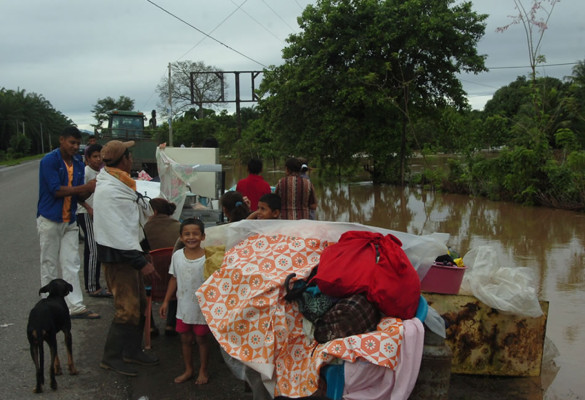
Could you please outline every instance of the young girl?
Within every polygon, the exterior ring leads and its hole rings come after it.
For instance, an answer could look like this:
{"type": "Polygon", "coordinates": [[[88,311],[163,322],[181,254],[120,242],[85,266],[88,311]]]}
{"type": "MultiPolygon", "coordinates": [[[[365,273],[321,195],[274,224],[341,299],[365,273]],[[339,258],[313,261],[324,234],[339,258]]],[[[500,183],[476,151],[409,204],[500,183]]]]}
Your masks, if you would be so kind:
{"type": "Polygon", "coordinates": [[[210,332],[196,298],[195,292],[204,283],[205,252],[200,243],[205,239],[204,224],[198,219],[188,218],[181,223],[180,230],[180,238],[185,247],[177,251],[173,254],[169,272],[172,276],[170,280],[165,298],[160,308],[160,314],[162,318],[166,318],[169,302],[175,293],[178,303],[176,317],[176,331],[181,334],[182,350],[185,366],[185,372],[174,379],[174,383],[183,383],[194,377],[192,357],[192,346],[194,334],[199,348],[200,360],[200,368],[195,384],[206,384],[209,378],[207,369],[209,354],[209,346],[207,342],[207,336],[210,332]]]}
{"type": "Polygon", "coordinates": [[[251,212],[248,204],[242,194],[236,191],[226,191],[222,196],[220,200],[221,207],[223,212],[227,218],[229,222],[236,222],[245,219],[249,216],[251,212]]]}

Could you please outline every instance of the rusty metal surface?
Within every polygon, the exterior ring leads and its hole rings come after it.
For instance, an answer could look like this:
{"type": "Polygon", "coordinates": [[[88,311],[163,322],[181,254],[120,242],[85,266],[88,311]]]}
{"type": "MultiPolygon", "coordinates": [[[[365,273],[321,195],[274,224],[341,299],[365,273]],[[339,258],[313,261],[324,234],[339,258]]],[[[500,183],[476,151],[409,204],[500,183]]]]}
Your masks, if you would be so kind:
{"type": "Polygon", "coordinates": [[[544,301],[540,302],[544,315],[538,318],[525,317],[503,313],[486,305],[473,296],[423,293],[429,304],[445,319],[447,328],[447,342],[453,353],[451,372],[459,374],[471,374],[513,376],[539,376],[540,374],[548,311],[548,302],[544,301]]]}

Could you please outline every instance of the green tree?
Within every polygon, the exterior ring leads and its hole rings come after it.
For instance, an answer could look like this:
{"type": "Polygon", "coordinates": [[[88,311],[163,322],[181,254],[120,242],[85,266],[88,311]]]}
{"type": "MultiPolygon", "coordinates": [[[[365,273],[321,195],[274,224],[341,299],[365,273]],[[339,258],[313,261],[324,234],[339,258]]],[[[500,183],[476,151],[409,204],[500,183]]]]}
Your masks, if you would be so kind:
{"type": "Polygon", "coordinates": [[[159,97],[159,106],[164,117],[168,118],[169,114],[168,109],[169,103],[169,88],[171,95],[173,117],[183,114],[184,112],[193,107],[193,104],[197,105],[198,112],[197,117],[204,118],[203,104],[207,104],[214,109],[217,105],[209,102],[216,102],[221,100],[227,86],[221,75],[215,73],[222,71],[214,66],[209,66],[201,61],[178,61],[171,64],[171,82],[169,87],[169,78],[168,74],[162,77],[156,91],[159,97]],[[193,74],[193,93],[191,93],[191,74],[193,74]]]}
{"type": "Polygon", "coordinates": [[[567,117],[570,121],[570,125],[568,127],[575,133],[581,150],[585,148],[585,61],[579,61],[573,68],[573,75],[567,78],[569,84],[567,97],[564,100],[564,106],[567,113],[567,117]]]}
{"type": "Polygon", "coordinates": [[[90,125],[97,129],[101,129],[104,122],[108,120],[108,113],[114,110],[119,110],[130,111],[134,110],[134,100],[126,96],[121,95],[117,100],[109,96],[103,99],[99,99],[92,109],[93,116],[97,123],[90,125]]]}
{"type": "Polygon", "coordinates": [[[29,93],[21,89],[14,91],[0,88],[0,150],[6,151],[9,147],[14,148],[10,141],[16,136],[25,136],[26,140],[22,138],[17,139],[19,150],[23,155],[36,154],[50,150],[53,146],[57,145],[58,137],[65,126],[73,124],[71,120],[60,112],[54,109],[50,102],[41,95],[34,93],[29,93]],[[24,141],[29,144],[23,146],[19,145],[24,141]]]}
{"type": "Polygon", "coordinates": [[[480,15],[472,11],[470,2],[456,3],[451,0],[384,0],[321,0],[307,7],[298,21],[303,32],[289,36],[287,46],[283,51],[284,64],[266,71],[260,90],[263,99],[258,104],[265,118],[265,125],[292,154],[318,159],[322,165],[341,169],[360,160],[355,155],[362,153],[370,157],[370,169],[374,182],[402,182],[404,178],[404,162],[409,153],[409,127],[411,119],[433,107],[450,104],[463,109],[467,104],[462,85],[455,75],[459,72],[479,72],[485,70],[484,57],[477,53],[476,45],[484,32],[486,15],[480,15]]]}

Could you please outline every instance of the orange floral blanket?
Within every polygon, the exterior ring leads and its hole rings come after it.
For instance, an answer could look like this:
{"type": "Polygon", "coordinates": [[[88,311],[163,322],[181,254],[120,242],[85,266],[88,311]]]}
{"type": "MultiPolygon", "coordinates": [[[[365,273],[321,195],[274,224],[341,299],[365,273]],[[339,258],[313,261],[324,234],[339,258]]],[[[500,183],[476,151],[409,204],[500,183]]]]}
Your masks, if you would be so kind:
{"type": "Polygon", "coordinates": [[[226,252],[221,269],[213,274],[197,291],[197,297],[210,329],[224,350],[233,357],[248,363],[256,363],[273,372],[272,378],[276,383],[274,395],[283,395],[292,397],[307,396],[317,391],[319,380],[319,368],[337,358],[350,361],[360,358],[375,364],[394,369],[398,363],[403,335],[402,320],[393,318],[382,318],[376,331],[335,340],[322,344],[308,338],[303,330],[303,319],[296,304],[287,302],[283,298],[285,294],[284,280],[291,273],[296,273],[298,279],[306,279],[314,266],[318,264],[320,255],[328,243],[318,239],[293,237],[282,235],[256,235],[244,240],[226,252]]]}

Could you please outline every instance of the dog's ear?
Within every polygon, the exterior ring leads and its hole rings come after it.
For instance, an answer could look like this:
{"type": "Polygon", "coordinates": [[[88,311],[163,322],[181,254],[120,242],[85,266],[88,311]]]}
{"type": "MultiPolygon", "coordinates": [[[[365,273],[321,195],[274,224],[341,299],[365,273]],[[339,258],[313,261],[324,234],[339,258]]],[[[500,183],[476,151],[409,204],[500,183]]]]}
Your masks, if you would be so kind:
{"type": "Polygon", "coordinates": [[[46,285],[39,289],[39,290],[38,294],[41,295],[43,293],[48,293],[50,289],[49,290],[50,283],[46,285]]]}

